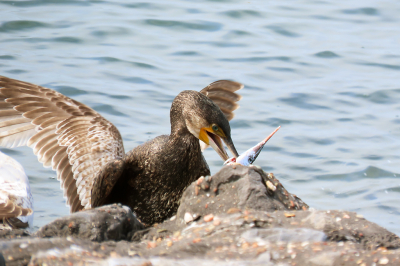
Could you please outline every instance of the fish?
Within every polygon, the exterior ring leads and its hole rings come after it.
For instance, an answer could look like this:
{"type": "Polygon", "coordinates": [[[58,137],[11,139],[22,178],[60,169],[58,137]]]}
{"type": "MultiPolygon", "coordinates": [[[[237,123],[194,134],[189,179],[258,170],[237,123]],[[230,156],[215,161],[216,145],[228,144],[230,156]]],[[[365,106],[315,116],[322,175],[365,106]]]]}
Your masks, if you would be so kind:
{"type": "Polygon", "coordinates": [[[249,149],[236,158],[234,157],[230,158],[224,162],[224,165],[227,165],[240,164],[244,166],[248,166],[252,164],[256,159],[267,142],[281,127],[282,126],[279,126],[267,137],[262,141],[253,147],[249,149]]]}

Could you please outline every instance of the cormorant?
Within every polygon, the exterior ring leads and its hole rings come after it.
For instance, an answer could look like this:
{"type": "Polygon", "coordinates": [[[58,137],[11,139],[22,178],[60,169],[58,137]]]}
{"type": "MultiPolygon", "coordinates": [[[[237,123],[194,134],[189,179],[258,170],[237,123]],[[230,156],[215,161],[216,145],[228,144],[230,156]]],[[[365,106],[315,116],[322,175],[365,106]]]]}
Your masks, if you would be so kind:
{"type": "Polygon", "coordinates": [[[182,91],[173,101],[170,112],[171,126],[171,134],[160,136],[137,147],[125,155],[122,139],[116,127],[91,108],[56,91],[29,83],[0,76],[0,145],[7,147],[29,145],[45,167],[51,167],[56,171],[71,211],[74,212],[110,203],[121,203],[129,206],[143,223],[149,225],[160,222],[172,216],[177,210],[182,193],[187,186],[201,176],[209,175],[210,171],[201,151],[203,146],[211,145],[225,162],[228,157],[220,139],[222,139],[234,156],[239,157],[231,138],[229,120],[233,118],[233,111],[239,106],[235,103],[242,98],[234,92],[244,87],[240,83],[223,80],[212,83],[199,92],[193,91],[182,91]]]}

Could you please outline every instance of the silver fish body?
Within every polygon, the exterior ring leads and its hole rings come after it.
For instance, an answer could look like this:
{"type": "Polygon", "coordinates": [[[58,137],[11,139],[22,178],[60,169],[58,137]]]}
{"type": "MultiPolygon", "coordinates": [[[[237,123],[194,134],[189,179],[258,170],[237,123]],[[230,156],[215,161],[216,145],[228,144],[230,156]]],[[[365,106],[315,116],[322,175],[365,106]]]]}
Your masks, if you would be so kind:
{"type": "Polygon", "coordinates": [[[253,147],[249,149],[236,158],[234,157],[230,158],[224,162],[224,165],[239,164],[240,164],[244,166],[248,166],[252,164],[256,159],[267,142],[280,128],[280,126],[274,130],[270,135],[253,147]]]}

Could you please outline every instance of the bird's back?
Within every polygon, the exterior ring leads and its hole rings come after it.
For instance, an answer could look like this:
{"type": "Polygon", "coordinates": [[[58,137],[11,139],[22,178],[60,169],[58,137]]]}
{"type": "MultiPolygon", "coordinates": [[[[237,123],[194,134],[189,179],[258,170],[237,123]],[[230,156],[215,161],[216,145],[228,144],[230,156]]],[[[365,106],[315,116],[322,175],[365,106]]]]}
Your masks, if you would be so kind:
{"type": "Polygon", "coordinates": [[[141,221],[147,224],[152,224],[157,222],[161,222],[175,213],[179,205],[179,201],[185,188],[192,182],[202,176],[210,174],[208,166],[201,152],[198,139],[188,133],[186,136],[180,136],[180,138],[171,140],[170,136],[166,135],[162,135],[139,146],[127,153],[124,159],[125,164],[125,168],[120,178],[114,187],[107,200],[104,204],[118,202],[130,206],[136,213],[141,221]]]}

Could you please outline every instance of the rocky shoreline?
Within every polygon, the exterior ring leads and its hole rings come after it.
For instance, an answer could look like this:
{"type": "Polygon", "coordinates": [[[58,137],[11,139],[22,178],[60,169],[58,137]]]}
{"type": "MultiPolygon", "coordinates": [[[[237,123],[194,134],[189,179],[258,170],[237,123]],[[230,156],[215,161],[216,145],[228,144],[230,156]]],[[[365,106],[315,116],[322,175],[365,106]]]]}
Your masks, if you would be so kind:
{"type": "Polygon", "coordinates": [[[287,191],[272,174],[267,174],[255,166],[246,167],[237,165],[223,167],[215,176],[202,178],[193,183],[186,189],[176,216],[160,224],[145,228],[136,218],[128,207],[115,204],[77,213],[58,219],[40,228],[36,233],[31,235],[24,230],[0,231],[0,252],[4,259],[0,255],[0,265],[39,265],[191,265],[303,265],[321,265],[325,266],[346,265],[400,265],[400,240],[398,236],[352,212],[338,211],[322,211],[310,209],[302,200],[287,191]]]}

